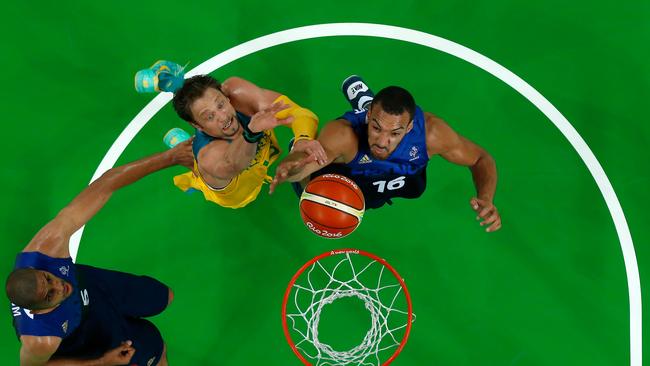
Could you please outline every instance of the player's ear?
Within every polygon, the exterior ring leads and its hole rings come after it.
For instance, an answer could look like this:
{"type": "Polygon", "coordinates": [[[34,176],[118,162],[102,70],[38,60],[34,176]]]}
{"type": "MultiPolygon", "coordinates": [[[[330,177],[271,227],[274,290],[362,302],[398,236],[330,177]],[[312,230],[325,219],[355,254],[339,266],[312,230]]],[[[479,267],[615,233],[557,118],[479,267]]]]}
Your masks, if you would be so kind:
{"type": "Polygon", "coordinates": [[[408,133],[412,130],[414,121],[413,119],[411,120],[410,120],[408,124],[406,129],[406,133],[408,133]]]}
{"type": "Polygon", "coordinates": [[[188,123],[190,124],[190,125],[196,129],[202,132],[204,132],[199,124],[193,121],[188,123]]]}

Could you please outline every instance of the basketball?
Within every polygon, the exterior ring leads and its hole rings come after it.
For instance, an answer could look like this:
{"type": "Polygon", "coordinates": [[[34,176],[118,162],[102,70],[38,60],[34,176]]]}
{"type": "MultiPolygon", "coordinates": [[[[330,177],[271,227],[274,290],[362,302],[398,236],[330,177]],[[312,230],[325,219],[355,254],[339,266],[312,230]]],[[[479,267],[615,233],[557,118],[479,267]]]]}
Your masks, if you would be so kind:
{"type": "Polygon", "coordinates": [[[336,174],[325,174],[314,179],[305,187],[300,200],[300,214],[307,228],[317,235],[327,238],[341,238],[350,234],[359,226],[365,210],[365,203],[363,194],[356,183],[347,177],[336,174]]]}

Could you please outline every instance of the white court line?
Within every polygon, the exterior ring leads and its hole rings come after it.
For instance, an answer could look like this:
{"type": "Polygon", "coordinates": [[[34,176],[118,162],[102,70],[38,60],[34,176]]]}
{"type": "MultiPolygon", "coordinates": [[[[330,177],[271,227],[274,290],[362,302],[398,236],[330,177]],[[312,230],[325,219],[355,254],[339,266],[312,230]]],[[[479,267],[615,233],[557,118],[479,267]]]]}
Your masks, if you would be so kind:
{"type": "MultiPolygon", "coordinates": [[[[308,39],[336,36],[366,36],[399,40],[432,48],[460,58],[490,73],[510,86],[536,106],[558,128],[571,144],[584,162],[595,180],[605,200],[615,225],[624,258],[628,287],[630,311],[630,366],[642,366],[642,310],[640,280],[635,252],[630,232],[623,211],[611,184],[602,167],[589,147],[568,120],[543,96],[518,76],[492,60],[468,48],[448,40],[422,32],[399,27],[378,24],[356,23],[335,23],[299,27],[263,36],[236,46],[217,55],[197,66],[187,73],[187,77],[199,74],[207,74],[227,64],[250,54],[278,45],[308,39]]],[[[101,162],[91,180],[92,182],[113,166],[127,146],[142,128],[173,96],[169,93],[164,93],[155,97],[128,125],[113,144],[101,162]]],[[[83,227],[71,237],[70,252],[75,261],[83,231],[83,227]]]]}

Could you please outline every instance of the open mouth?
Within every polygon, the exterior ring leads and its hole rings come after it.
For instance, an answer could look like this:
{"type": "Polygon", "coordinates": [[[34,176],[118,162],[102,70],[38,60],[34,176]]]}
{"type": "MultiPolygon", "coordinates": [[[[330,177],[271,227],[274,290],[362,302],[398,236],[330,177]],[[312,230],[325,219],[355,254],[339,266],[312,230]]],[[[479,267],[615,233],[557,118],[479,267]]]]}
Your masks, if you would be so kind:
{"type": "Polygon", "coordinates": [[[233,123],[234,119],[234,117],[230,117],[232,118],[223,126],[222,130],[225,131],[229,129],[233,123]]]}

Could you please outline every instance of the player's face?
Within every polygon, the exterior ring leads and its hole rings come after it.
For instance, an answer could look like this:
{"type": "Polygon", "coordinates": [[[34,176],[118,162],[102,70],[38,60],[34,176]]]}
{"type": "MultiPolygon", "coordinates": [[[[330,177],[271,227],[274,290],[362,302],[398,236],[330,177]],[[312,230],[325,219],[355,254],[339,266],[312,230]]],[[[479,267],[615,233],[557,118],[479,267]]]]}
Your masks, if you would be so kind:
{"type": "Polygon", "coordinates": [[[229,99],[219,91],[213,88],[208,88],[201,97],[197,99],[190,105],[190,109],[195,120],[194,127],[211,136],[219,138],[226,137],[234,137],[240,128],[234,107],[230,104],[229,99]]]}
{"type": "Polygon", "coordinates": [[[72,294],[73,288],[71,284],[64,280],[57,277],[46,271],[36,271],[37,283],[36,291],[37,299],[39,299],[39,308],[42,309],[51,308],[56,306],[62,302],[72,294]]]}
{"type": "Polygon", "coordinates": [[[371,153],[376,158],[382,160],[387,159],[396,148],[404,137],[412,128],[412,122],[408,112],[406,111],[400,115],[394,115],[385,112],[380,105],[371,107],[366,116],[368,127],[368,141],[371,153]]]}

